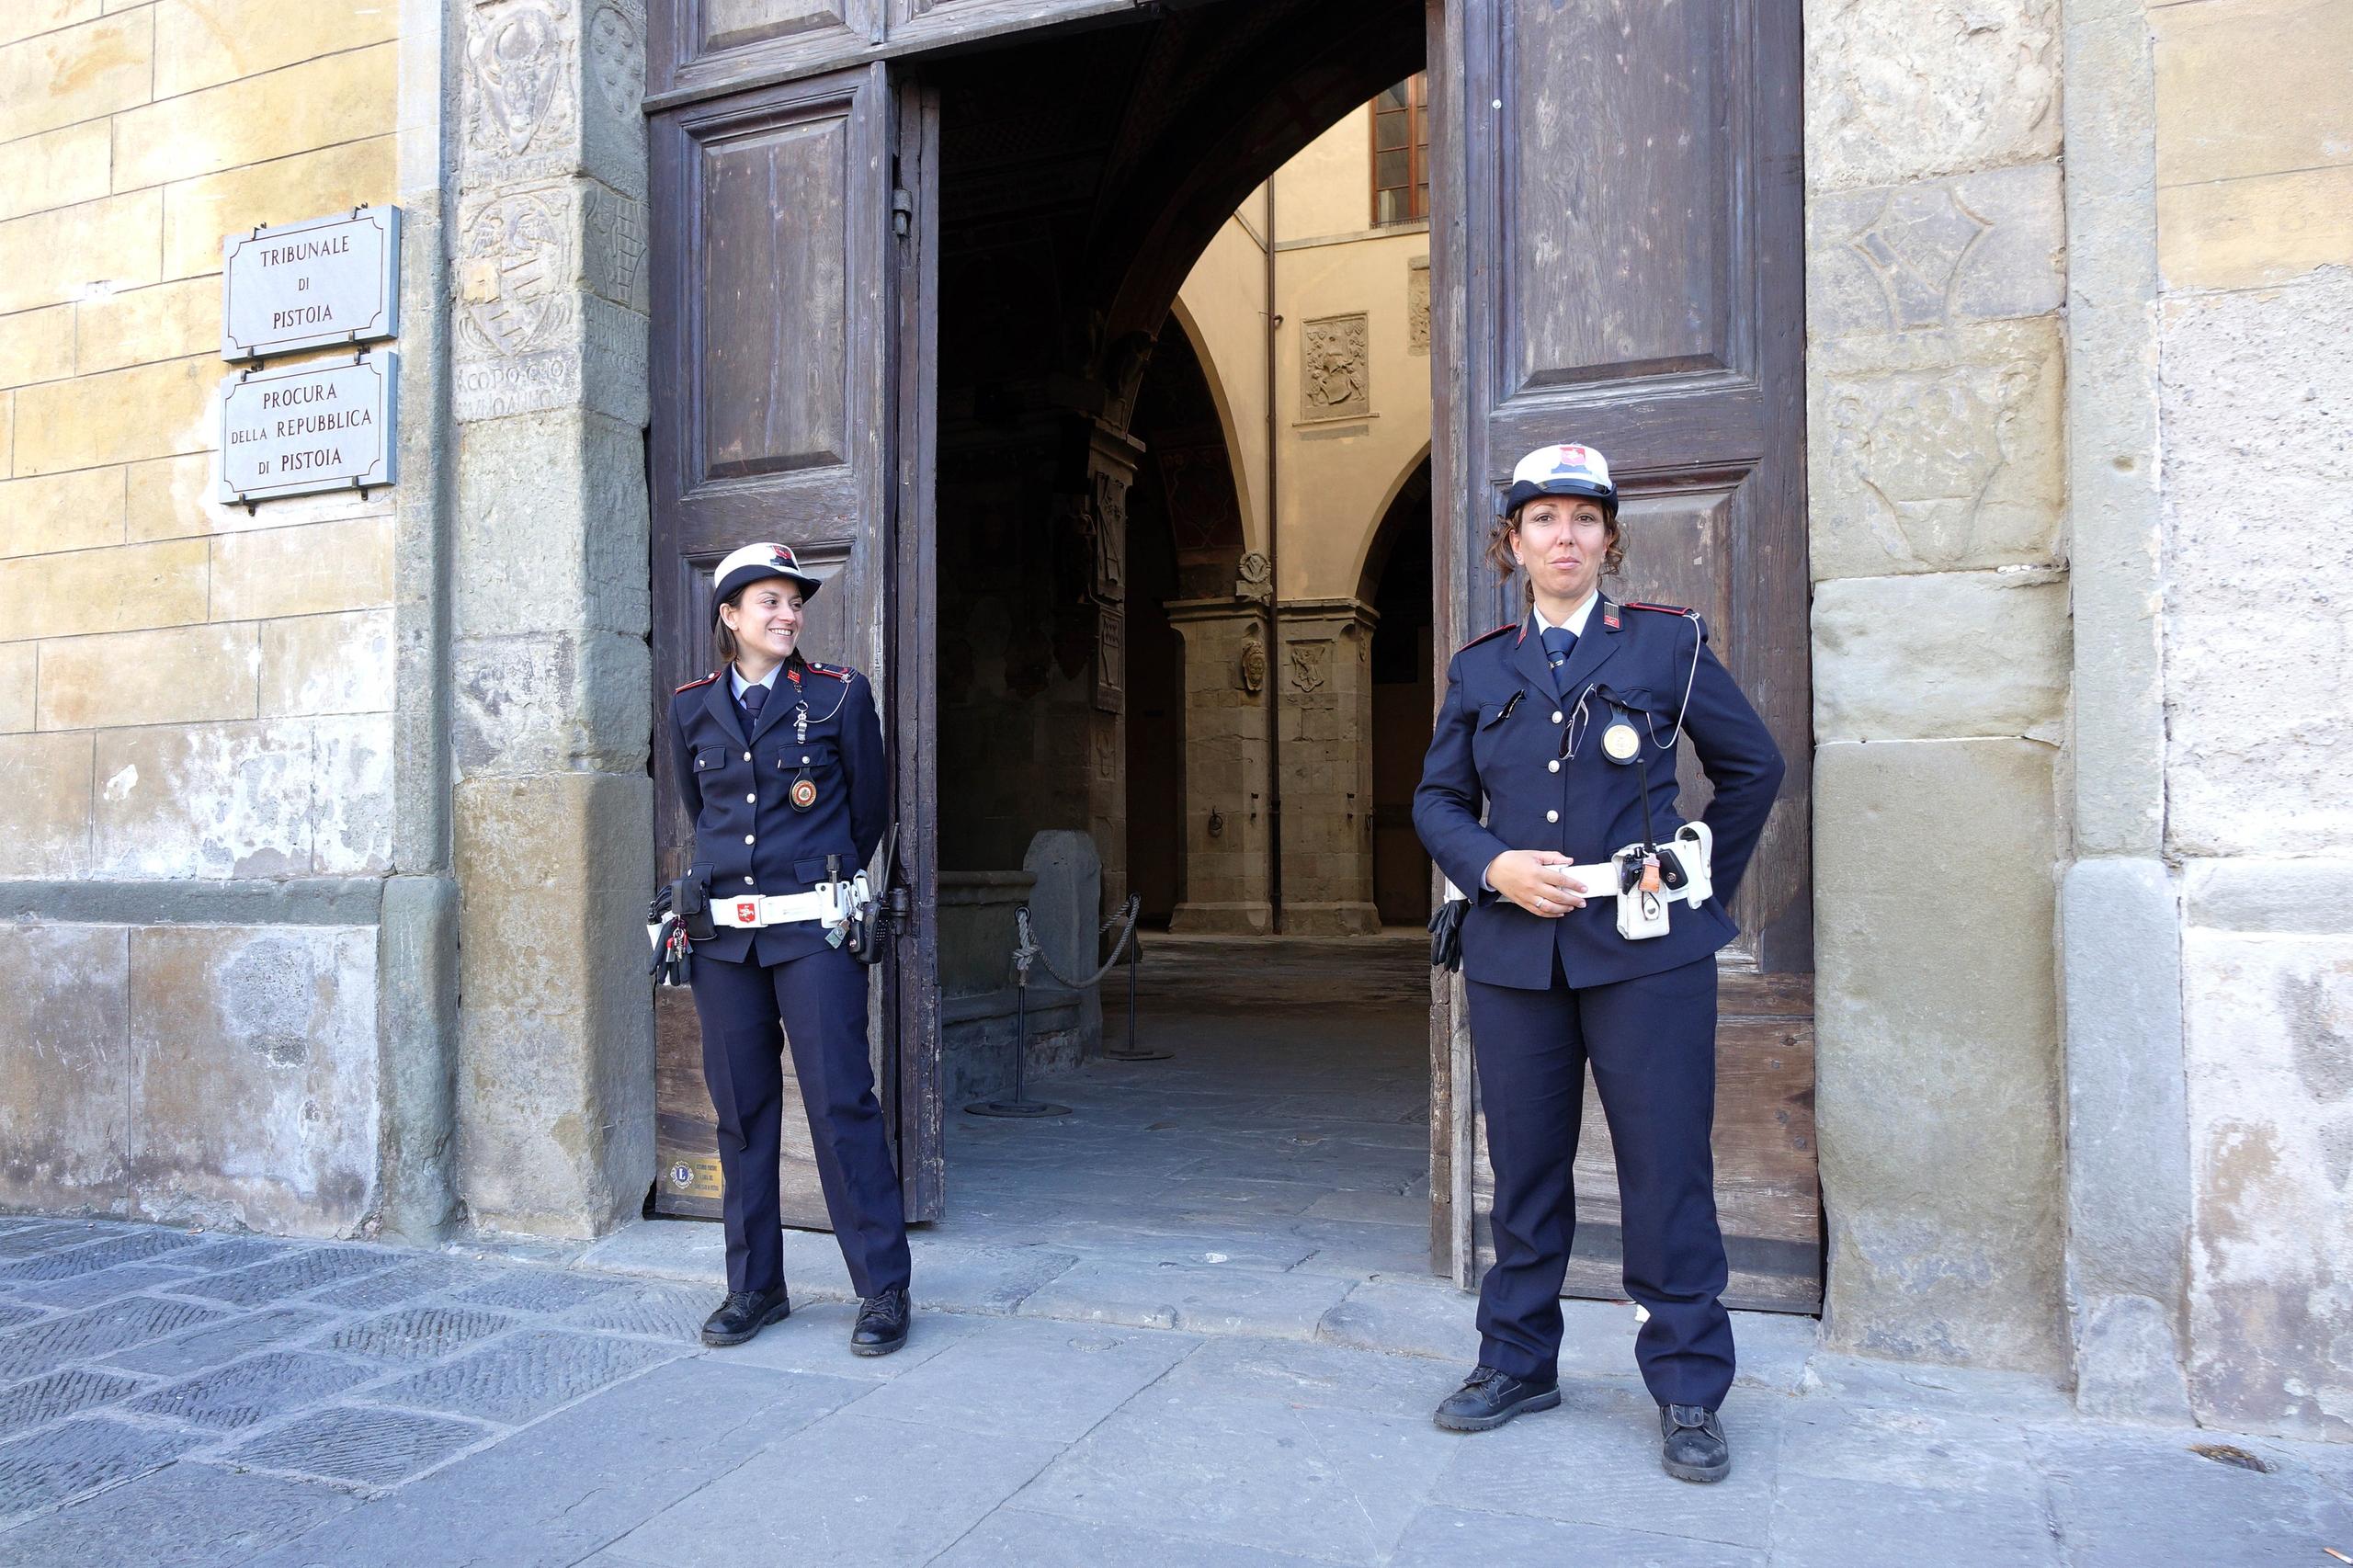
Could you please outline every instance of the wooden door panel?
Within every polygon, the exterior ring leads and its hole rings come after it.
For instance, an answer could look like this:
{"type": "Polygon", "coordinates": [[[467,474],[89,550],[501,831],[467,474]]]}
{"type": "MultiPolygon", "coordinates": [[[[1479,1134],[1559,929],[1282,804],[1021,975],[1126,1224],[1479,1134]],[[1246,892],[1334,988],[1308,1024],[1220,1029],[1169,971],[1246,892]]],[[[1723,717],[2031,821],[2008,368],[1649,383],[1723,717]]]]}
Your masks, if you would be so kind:
{"type": "Polygon", "coordinates": [[[757,74],[765,77],[798,68],[806,72],[843,64],[881,38],[882,0],[650,0],[648,18],[648,94],[654,99],[680,89],[711,91],[757,74]]]}
{"type": "MultiPolygon", "coordinates": [[[[899,481],[889,458],[894,362],[893,86],[878,64],[661,114],[654,120],[654,659],[664,685],[657,723],[666,733],[668,689],[714,667],[709,574],[723,555],[749,541],[782,541],[820,578],[801,642],[812,657],[858,665],[887,693],[894,675],[881,616],[897,549],[890,528],[899,481]]],[[[711,1113],[690,995],[667,990],[657,995],[657,1207],[673,1213],[715,1214],[719,1197],[711,1113]]],[[[823,1229],[826,1217],[788,1057],[780,1184],[787,1224],[823,1229]]],[[[662,874],[675,877],[691,856],[692,824],[678,808],[666,741],[654,747],[662,874]]],[[[823,8],[767,0],[706,0],[681,15],[710,26],[778,28],[823,8]]],[[[886,982],[875,1021],[887,1076],[897,1062],[895,990],[886,982]]]]}
{"type": "Polygon", "coordinates": [[[1740,97],[1726,36],[1733,13],[1722,3],[1674,6],[1504,6],[1495,65],[1504,108],[1498,176],[1506,199],[1489,212],[1498,231],[1505,332],[1514,352],[1497,360],[1497,403],[1529,391],[1730,366],[1738,325],[1731,228],[1737,207],[1730,182],[1742,145],[1722,131],[1740,97]]]}
{"type": "MultiPolygon", "coordinates": [[[[1820,1214],[1813,1136],[1808,776],[1811,752],[1803,486],[1800,43],[1795,8],[1756,0],[1629,6],[1598,0],[1502,0],[1461,11],[1460,117],[1465,189],[1459,472],[1469,514],[1483,523],[1518,456],[1551,442],[1578,440],[1606,452],[1621,487],[1629,565],[1611,589],[1621,597],[1690,606],[1707,615],[1713,646],[1777,735],[1790,779],[1733,910],[1743,935],[1726,950],[1715,1143],[1720,1207],[1740,1303],[1813,1311],[1820,1301],[1820,1214]]],[[[1615,1163],[1599,1107],[1589,1103],[1578,1167],[1579,1243],[1569,1291],[1617,1295],[1615,1163]]],[[[1491,1198],[1481,1123],[1469,1119],[1472,1217],[1459,1217],[1473,1271],[1493,1257],[1483,1217],[1491,1198]]],[[[1518,613],[1517,597],[1472,561],[1461,588],[1466,610],[1518,613]]],[[[1682,810],[1696,815],[1710,796],[1687,747],[1682,810]]]]}

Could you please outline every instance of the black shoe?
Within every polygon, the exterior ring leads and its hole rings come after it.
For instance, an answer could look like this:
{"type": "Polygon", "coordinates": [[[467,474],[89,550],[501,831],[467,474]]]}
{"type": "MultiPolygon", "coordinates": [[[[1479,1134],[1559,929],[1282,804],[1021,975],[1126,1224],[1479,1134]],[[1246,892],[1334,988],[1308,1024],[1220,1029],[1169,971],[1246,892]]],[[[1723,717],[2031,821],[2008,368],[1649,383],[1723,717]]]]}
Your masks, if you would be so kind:
{"type": "Polygon", "coordinates": [[[1731,1468],[1729,1448],[1717,1413],[1694,1405],[1662,1405],[1663,1466],[1669,1476],[1688,1482],[1712,1483],[1725,1479],[1731,1468]]]}
{"type": "Polygon", "coordinates": [[[770,1291],[731,1291],[707,1320],[699,1335],[704,1345],[716,1347],[733,1346],[749,1341],[769,1324],[782,1320],[790,1314],[788,1289],[781,1284],[770,1291]]]}
{"type": "Polygon", "coordinates": [[[1497,1428],[1522,1413],[1555,1408],[1562,1403],[1557,1379],[1543,1381],[1518,1379],[1482,1363],[1458,1391],[1442,1402],[1434,1414],[1435,1425],[1443,1429],[1460,1432],[1477,1432],[1497,1428]]]}
{"type": "Polygon", "coordinates": [[[902,1287],[863,1299],[850,1338],[850,1347],[855,1354],[869,1357],[885,1356],[902,1347],[907,1340],[910,1310],[907,1288],[902,1287]]]}

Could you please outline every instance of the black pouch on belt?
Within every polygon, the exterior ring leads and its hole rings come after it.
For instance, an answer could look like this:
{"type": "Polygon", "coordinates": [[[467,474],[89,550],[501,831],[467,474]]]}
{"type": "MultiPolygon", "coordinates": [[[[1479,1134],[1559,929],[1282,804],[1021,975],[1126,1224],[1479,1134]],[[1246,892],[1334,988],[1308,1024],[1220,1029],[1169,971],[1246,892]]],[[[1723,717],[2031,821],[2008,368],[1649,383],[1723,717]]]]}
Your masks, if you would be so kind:
{"type": "Polygon", "coordinates": [[[671,885],[671,907],[689,940],[699,942],[714,939],[719,932],[711,915],[707,884],[701,875],[690,868],[688,873],[671,885]]]}

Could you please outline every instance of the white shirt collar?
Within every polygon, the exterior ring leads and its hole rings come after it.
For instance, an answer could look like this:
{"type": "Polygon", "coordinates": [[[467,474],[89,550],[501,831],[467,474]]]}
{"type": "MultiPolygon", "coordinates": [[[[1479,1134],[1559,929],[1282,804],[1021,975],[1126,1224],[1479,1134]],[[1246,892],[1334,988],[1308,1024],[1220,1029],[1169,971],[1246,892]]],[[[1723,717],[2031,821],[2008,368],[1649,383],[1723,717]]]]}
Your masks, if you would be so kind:
{"type": "Polygon", "coordinates": [[[773,666],[763,678],[756,682],[747,682],[742,675],[739,667],[731,664],[730,668],[733,694],[740,699],[749,685],[757,685],[773,690],[775,679],[782,665],[773,666]]]}
{"type": "MultiPolygon", "coordinates": [[[[1558,627],[1581,639],[1599,597],[1597,587],[1589,593],[1558,627]]],[[[1531,609],[1535,626],[1540,638],[1544,631],[1552,628],[1556,623],[1549,622],[1539,609],[1531,609]]]]}

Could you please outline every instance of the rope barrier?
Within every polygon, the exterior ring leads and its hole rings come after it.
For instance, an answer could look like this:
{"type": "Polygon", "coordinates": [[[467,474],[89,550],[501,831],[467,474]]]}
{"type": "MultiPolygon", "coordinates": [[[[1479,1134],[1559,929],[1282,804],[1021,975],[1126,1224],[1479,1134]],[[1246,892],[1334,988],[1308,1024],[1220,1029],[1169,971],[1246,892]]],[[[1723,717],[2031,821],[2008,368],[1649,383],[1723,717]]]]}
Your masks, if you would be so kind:
{"type": "Polygon", "coordinates": [[[1057,982],[1075,992],[1096,986],[1126,956],[1129,969],[1128,1050],[1104,1051],[1107,1060],[1128,1062],[1167,1059],[1166,1051],[1139,1051],[1134,1045],[1136,1020],[1135,963],[1140,951],[1134,940],[1141,909],[1141,895],[1131,894],[1119,915],[1105,920],[1098,928],[1098,937],[1117,924],[1124,926],[1110,953],[1095,975],[1083,983],[1073,982],[1056,969],[1034,938],[1029,910],[1025,903],[1017,913],[1017,945],[1013,955],[1016,967],[1017,1009],[1013,1093],[1010,1099],[974,1102],[965,1108],[968,1114],[994,1118],[1033,1119],[1070,1115],[1071,1107],[1029,1100],[1026,1090],[1026,1069],[1029,1043],[1028,998],[1031,964],[1040,964],[1057,982]]]}
{"type": "Polygon", "coordinates": [[[1017,942],[1013,958],[1021,973],[1020,983],[1027,983],[1027,971],[1033,960],[1065,988],[1081,991],[1090,989],[1103,980],[1120,960],[1134,935],[1141,910],[1141,895],[1130,894],[1120,915],[1107,918],[1098,928],[1098,937],[1117,924],[1125,926],[1106,960],[1094,975],[1082,982],[1063,975],[1036,942],[1031,928],[1031,917],[1028,906],[1021,906],[1017,915],[1017,942]]]}

